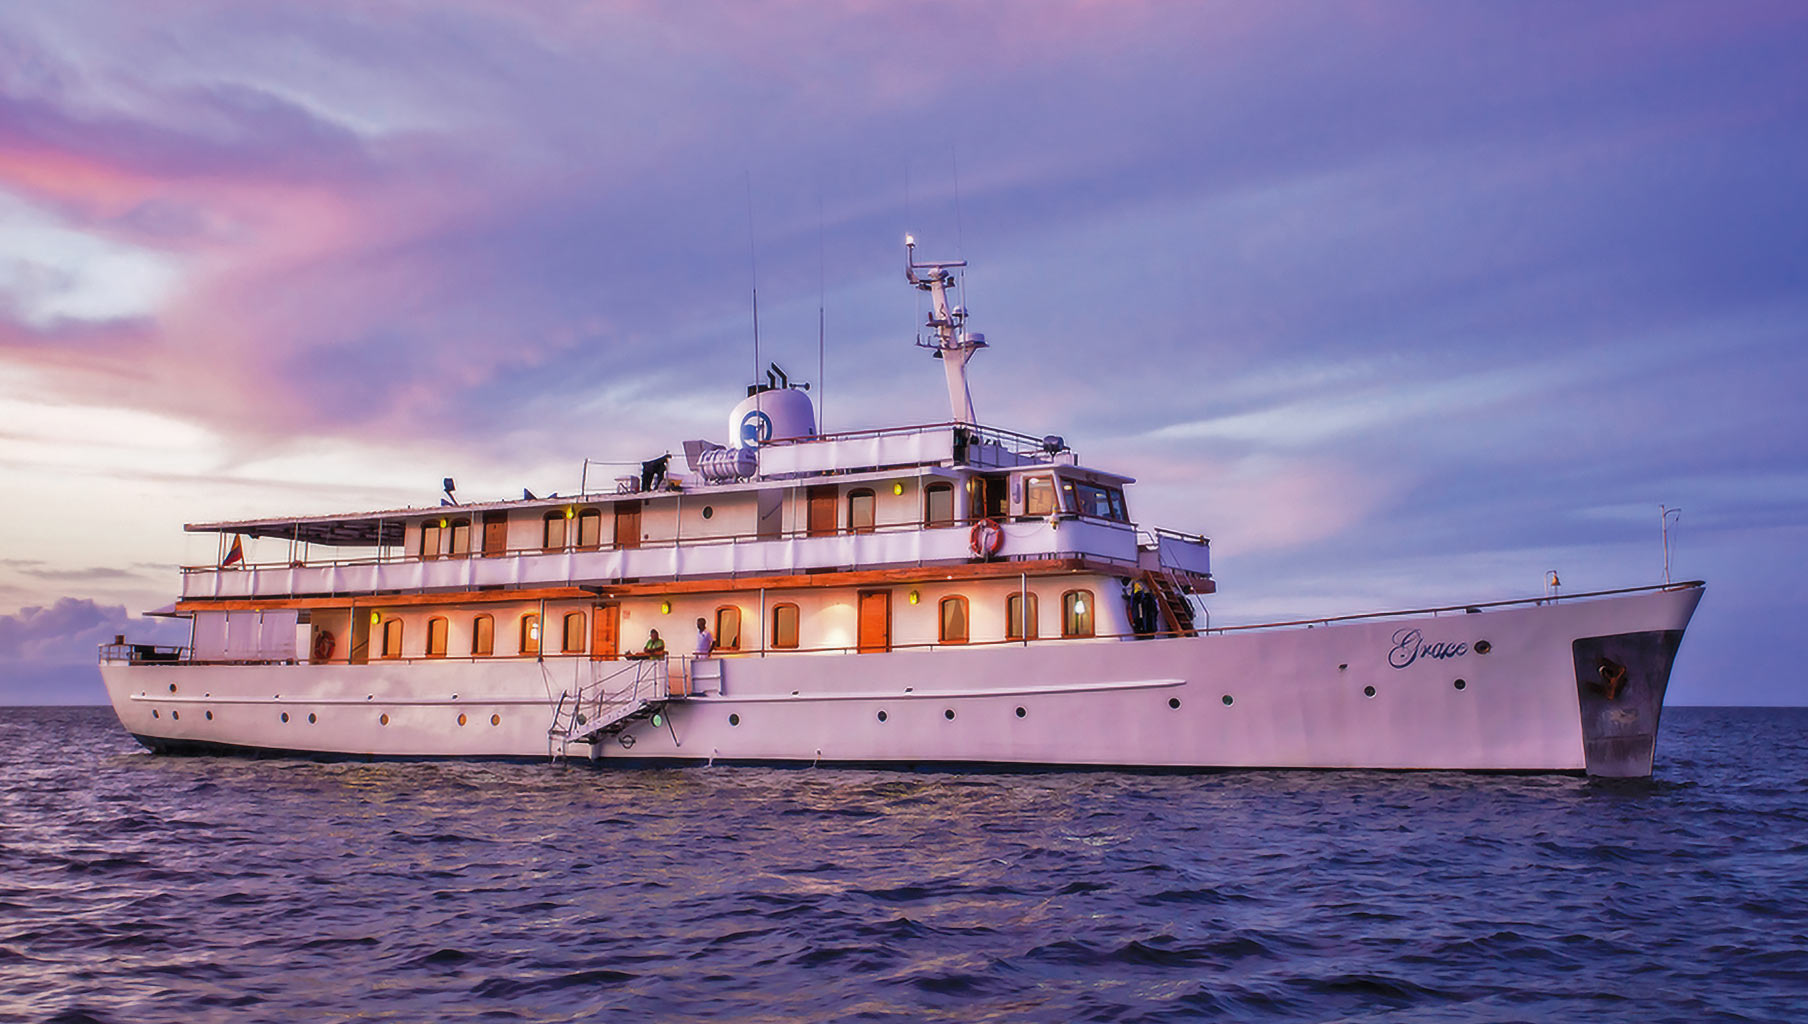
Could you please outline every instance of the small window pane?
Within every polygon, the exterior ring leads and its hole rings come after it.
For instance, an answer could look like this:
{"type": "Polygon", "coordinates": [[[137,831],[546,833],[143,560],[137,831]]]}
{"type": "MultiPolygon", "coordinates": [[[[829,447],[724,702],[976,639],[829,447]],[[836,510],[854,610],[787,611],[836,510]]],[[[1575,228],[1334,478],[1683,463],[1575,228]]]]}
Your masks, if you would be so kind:
{"type": "Polygon", "coordinates": [[[925,520],[928,527],[952,526],[954,519],[954,493],[951,483],[930,484],[926,490],[926,505],[925,520]]]}
{"type": "Polygon", "coordinates": [[[1034,476],[1026,479],[1025,514],[1032,516],[1047,516],[1055,511],[1055,492],[1051,476],[1034,476]]]}
{"type": "Polygon", "coordinates": [[[580,548],[593,549],[600,545],[602,515],[599,509],[586,509],[578,515],[577,544],[580,548]]]}
{"type": "Polygon", "coordinates": [[[402,656],[403,622],[399,619],[389,619],[383,623],[382,642],[382,658],[398,658],[402,656]]]}
{"type": "Polygon", "coordinates": [[[544,518],[544,531],[543,546],[547,551],[560,550],[565,547],[566,539],[566,519],[562,510],[546,514],[544,518]]]}
{"type": "Polygon", "coordinates": [[[530,613],[522,617],[520,624],[520,633],[519,650],[524,655],[537,655],[540,650],[540,643],[539,620],[537,615],[530,613]]]}
{"type": "Polygon", "coordinates": [[[966,643],[969,637],[967,600],[963,597],[952,597],[941,600],[940,608],[941,615],[940,640],[945,643],[966,643]]]}
{"type": "Polygon", "coordinates": [[[426,654],[430,657],[444,657],[447,652],[448,620],[440,617],[435,617],[428,620],[427,643],[426,654]]]}
{"type": "Polygon", "coordinates": [[[797,605],[785,603],[775,606],[773,614],[773,647],[786,649],[799,647],[798,634],[799,610],[797,605]]]}
{"type": "Polygon", "coordinates": [[[469,519],[453,520],[450,529],[450,551],[453,556],[460,557],[467,555],[470,551],[471,525],[469,519]]]}
{"type": "Polygon", "coordinates": [[[740,646],[740,608],[733,606],[725,606],[717,610],[715,636],[717,649],[738,650],[740,646]]]}
{"type": "Polygon", "coordinates": [[[421,532],[419,553],[424,558],[437,558],[442,552],[442,532],[438,519],[423,524],[421,532]]]}
{"type": "Polygon", "coordinates": [[[493,617],[488,615],[479,615],[474,619],[472,637],[472,655],[485,656],[493,654],[494,635],[494,626],[493,617]]]}
{"type": "Polygon", "coordinates": [[[1063,597],[1063,637],[1089,637],[1094,635],[1094,604],[1090,590],[1068,591],[1063,597]]]}
{"type": "Polygon", "coordinates": [[[856,532],[869,532],[875,529],[876,519],[876,501],[874,492],[868,489],[861,489],[850,492],[848,496],[849,518],[849,530],[856,532]]]}
{"type": "Polygon", "coordinates": [[[585,623],[586,617],[583,612],[573,612],[566,615],[564,619],[563,648],[564,653],[581,653],[585,648],[585,623]]]}
{"type": "MultiPolygon", "coordinates": [[[[1007,638],[1015,640],[1025,639],[1023,610],[1025,594],[1012,594],[1007,599],[1007,638]]],[[[1028,619],[1028,639],[1036,639],[1039,635],[1039,617],[1037,595],[1031,593],[1027,595],[1029,612],[1028,619]]]]}

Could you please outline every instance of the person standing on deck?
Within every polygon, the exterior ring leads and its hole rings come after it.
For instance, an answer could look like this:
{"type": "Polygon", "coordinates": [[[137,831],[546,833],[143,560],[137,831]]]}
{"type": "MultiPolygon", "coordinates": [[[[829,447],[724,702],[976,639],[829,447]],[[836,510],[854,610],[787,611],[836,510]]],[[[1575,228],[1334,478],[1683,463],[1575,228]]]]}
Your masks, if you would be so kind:
{"type": "Polygon", "coordinates": [[[697,631],[696,644],[694,653],[697,658],[707,657],[713,650],[715,643],[715,639],[708,629],[706,619],[699,617],[696,621],[697,631]]]}

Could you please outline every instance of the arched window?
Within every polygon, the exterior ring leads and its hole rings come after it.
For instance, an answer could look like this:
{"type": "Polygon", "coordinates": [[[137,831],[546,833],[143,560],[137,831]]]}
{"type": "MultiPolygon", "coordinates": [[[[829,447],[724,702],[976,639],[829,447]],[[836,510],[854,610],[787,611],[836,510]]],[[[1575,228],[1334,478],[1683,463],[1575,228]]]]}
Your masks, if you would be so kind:
{"type": "Polygon", "coordinates": [[[494,621],[492,615],[481,614],[474,617],[472,628],[472,645],[471,652],[473,656],[487,656],[493,654],[494,642],[494,621]]]}
{"type": "Polygon", "coordinates": [[[778,649],[796,649],[799,645],[799,606],[793,603],[781,603],[774,606],[772,616],[772,647],[778,649]]]}
{"type": "Polygon", "coordinates": [[[381,657],[392,659],[402,657],[403,629],[403,621],[398,618],[392,618],[384,621],[382,625],[382,649],[381,657]]]}
{"type": "Polygon", "coordinates": [[[876,500],[874,491],[869,488],[858,488],[848,492],[847,498],[848,510],[848,527],[851,532],[873,532],[876,524],[876,500]]]}
{"type": "Polygon", "coordinates": [[[443,657],[447,655],[448,621],[445,617],[435,617],[428,619],[427,626],[426,657],[443,657]]]}
{"type": "Polygon", "coordinates": [[[450,536],[450,556],[456,558],[463,558],[469,556],[471,549],[471,521],[467,518],[450,520],[449,532],[450,536]]]}
{"type": "Polygon", "coordinates": [[[586,550],[596,550],[600,545],[602,514],[599,509],[589,508],[581,511],[577,518],[577,547],[586,550]]]}
{"type": "Polygon", "coordinates": [[[546,513],[543,518],[543,549],[548,552],[559,551],[565,549],[567,530],[567,511],[561,509],[546,513]]]}
{"type": "Polygon", "coordinates": [[[943,643],[966,643],[969,639],[969,611],[967,598],[960,596],[953,596],[942,599],[940,603],[940,617],[939,640],[943,643]]]}
{"type": "Polygon", "coordinates": [[[951,483],[942,482],[928,485],[925,489],[925,526],[930,527],[951,526],[955,522],[954,505],[954,491],[951,483]]]}
{"type": "Polygon", "coordinates": [[[1069,638],[1094,636],[1094,604],[1092,592],[1088,590],[1071,590],[1062,595],[1062,636],[1069,638]]]}
{"type": "Polygon", "coordinates": [[[737,606],[720,606],[716,611],[715,632],[715,642],[717,650],[740,650],[741,609],[737,606]]]}
{"type": "Polygon", "coordinates": [[[567,613],[563,621],[563,644],[562,649],[564,653],[582,653],[585,649],[586,617],[583,611],[567,613]]]}
{"type": "Polygon", "coordinates": [[[1033,593],[1016,593],[1008,596],[1006,602],[1006,638],[1012,640],[1037,639],[1039,635],[1039,611],[1037,595],[1033,593]],[[1027,597],[1027,634],[1026,636],[1024,611],[1027,597]]]}
{"type": "Polygon", "coordinates": [[[540,651],[540,627],[539,616],[534,613],[529,613],[522,616],[520,621],[519,638],[519,650],[522,655],[538,655],[540,651]]]}
{"type": "Polygon", "coordinates": [[[438,558],[443,552],[444,530],[442,526],[443,520],[433,519],[422,522],[418,554],[425,559],[438,558]]]}

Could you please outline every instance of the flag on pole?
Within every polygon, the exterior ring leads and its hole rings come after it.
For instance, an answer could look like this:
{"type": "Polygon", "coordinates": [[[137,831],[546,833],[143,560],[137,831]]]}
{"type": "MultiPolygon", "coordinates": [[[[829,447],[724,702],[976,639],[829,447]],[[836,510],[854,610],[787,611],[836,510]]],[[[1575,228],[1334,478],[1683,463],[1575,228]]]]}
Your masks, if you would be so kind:
{"type": "Polygon", "coordinates": [[[243,561],[244,557],[242,538],[235,535],[231,546],[221,564],[223,568],[243,561]]]}

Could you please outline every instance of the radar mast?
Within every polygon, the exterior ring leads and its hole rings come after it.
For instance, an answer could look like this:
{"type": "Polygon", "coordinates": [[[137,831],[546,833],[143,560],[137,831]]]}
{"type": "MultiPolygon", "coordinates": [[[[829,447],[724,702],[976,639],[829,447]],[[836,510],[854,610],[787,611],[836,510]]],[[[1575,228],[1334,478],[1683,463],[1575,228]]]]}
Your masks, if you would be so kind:
{"type": "Polygon", "coordinates": [[[968,311],[959,304],[950,305],[949,291],[957,286],[953,270],[967,266],[965,260],[917,262],[914,257],[914,237],[906,235],[907,281],[931,295],[932,307],[925,324],[932,332],[928,338],[918,335],[917,345],[929,349],[943,362],[953,422],[972,425],[976,419],[966,375],[966,365],[973,353],[987,346],[984,334],[963,330],[968,311]]]}

